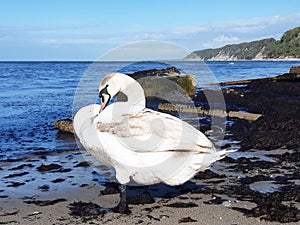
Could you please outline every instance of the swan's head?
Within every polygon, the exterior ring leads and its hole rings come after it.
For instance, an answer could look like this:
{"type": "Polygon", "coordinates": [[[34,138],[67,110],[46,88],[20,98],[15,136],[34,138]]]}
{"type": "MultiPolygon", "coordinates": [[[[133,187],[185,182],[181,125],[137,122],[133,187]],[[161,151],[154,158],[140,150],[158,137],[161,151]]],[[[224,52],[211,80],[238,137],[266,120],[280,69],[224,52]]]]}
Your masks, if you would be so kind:
{"type": "Polygon", "coordinates": [[[120,92],[124,92],[126,88],[130,86],[130,84],[135,83],[137,83],[134,79],[124,74],[120,73],[112,73],[107,75],[106,75],[101,82],[99,86],[99,97],[101,98],[102,102],[101,108],[100,109],[100,113],[107,106],[111,99],[115,96],[120,92]]]}

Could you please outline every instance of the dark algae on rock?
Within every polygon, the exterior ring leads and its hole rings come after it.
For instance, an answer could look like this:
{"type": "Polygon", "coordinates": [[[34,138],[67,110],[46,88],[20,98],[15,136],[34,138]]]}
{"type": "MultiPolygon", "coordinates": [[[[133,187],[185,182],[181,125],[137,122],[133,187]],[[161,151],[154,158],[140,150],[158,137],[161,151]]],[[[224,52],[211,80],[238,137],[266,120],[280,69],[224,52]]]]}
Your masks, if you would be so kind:
{"type": "Polygon", "coordinates": [[[243,121],[236,121],[236,125],[231,128],[233,128],[233,132],[237,139],[241,141],[242,150],[252,148],[266,150],[276,149],[284,146],[290,149],[299,149],[300,145],[299,139],[300,135],[300,83],[298,79],[294,80],[287,79],[283,80],[271,79],[260,79],[250,82],[246,87],[240,88],[236,88],[237,93],[242,92],[242,95],[223,92],[227,107],[244,110],[255,113],[261,113],[263,116],[253,122],[243,121]]]}

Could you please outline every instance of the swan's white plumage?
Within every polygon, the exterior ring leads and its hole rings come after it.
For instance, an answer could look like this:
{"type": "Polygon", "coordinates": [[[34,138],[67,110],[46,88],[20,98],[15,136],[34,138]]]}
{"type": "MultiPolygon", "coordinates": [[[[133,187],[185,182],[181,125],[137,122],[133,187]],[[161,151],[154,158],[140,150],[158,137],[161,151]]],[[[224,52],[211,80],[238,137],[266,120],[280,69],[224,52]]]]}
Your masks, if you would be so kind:
{"type": "Polygon", "coordinates": [[[212,143],[207,139],[205,135],[189,124],[177,118],[167,114],[158,112],[145,108],[145,98],[142,89],[138,83],[131,78],[123,74],[115,73],[107,76],[100,84],[100,90],[108,83],[113,96],[120,91],[129,97],[127,102],[117,102],[108,106],[99,114],[100,105],[95,104],[84,107],[77,112],[74,119],[74,129],[81,143],[87,151],[104,164],[113,168],[116,170],[116,177],[119,182],[123,184],[131,182],[146,185],[162,182],[171,185],[177,185],[185,182],[194,176],[197,172],[205,170],[214,162],[226,156],[231,151],[216,151],[212,143]]]}

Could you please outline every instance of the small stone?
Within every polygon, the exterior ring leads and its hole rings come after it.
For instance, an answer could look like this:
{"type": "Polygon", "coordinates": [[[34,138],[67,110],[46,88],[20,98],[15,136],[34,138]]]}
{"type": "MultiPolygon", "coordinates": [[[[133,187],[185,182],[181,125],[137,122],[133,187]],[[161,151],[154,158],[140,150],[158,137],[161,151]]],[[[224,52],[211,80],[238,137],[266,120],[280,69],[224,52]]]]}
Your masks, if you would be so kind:
{"type": "Polygon", "coordinates": [[[188,216],[189,217],[186,217],[179,219],[178,223],[184,223],[193,222],[197,222],[197,220],[193,219],[192,218],[188,216]]]}
{"type": "Polygon", "coordinates": [[[221,204],[226,207],[232,206],[231,205],[231,201],[229,199],[228,201],[225,201],[221,204]]]}

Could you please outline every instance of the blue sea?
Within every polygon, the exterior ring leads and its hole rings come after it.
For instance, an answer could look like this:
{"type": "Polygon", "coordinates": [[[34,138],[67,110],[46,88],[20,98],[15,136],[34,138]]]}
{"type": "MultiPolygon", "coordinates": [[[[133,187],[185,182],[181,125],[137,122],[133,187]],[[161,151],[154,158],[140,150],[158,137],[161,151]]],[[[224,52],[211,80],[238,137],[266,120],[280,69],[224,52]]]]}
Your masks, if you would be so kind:
{"type": "Polygon", "coordinates": [[[87,87],[87,97],[91,99],[81,103],[82,105],[97,101],[97,88],[100,81],[107,73],[119,71],[126,73],[132,73],[136,71],[150,69],[160,69],[175,66],[183,73],[187,73],[196,75],[198,88],[205,87],[209,87],[211,83],[248,79],[271,77],[289,72],[290,66],[300,66],[300,62],[290,61],[243,61],[239,62],[149,62],[130,63],[126,62],[101,62],[97,63],[87,62],[0,62],[0,77],[1,81],[0,92],[0,116],[1,120],[0,129],[0,162],[19,160],[34,155],[42,155],[46,153],[50,153],[70,151],[71,152],[78,148],[72,136],[60,134],[54,127],[54,121],[59,119],[72,118],[73,114],[73,104],[78,86],[82,85],[84,80],[89,80],[94,85],[87,87]]]}

